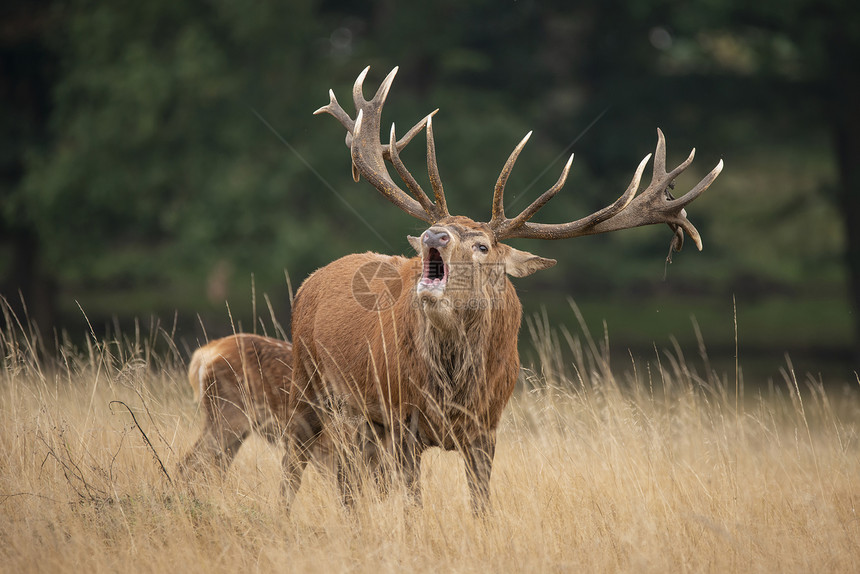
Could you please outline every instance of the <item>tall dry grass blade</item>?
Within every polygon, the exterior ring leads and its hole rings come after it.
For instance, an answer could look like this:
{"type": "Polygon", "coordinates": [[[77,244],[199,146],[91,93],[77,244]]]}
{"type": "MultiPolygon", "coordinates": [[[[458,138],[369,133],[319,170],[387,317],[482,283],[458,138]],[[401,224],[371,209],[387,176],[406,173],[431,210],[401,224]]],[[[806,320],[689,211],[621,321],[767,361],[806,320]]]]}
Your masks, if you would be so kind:
{"type": "Polygon", "coordinates": [[[739,381],[740,377],[739,372],[739,341],[738,330],[737,309],[736,298],[734,293],[732,298],[733,304],[733,317],[734,339],[734,356],[735,378],[735,412],[739,413],[739,381]]]}
{"type": "Polygon", "coordinates": [[[276,336],[283,340],[289,340],[287,333],[277,318],[272,304],[268,294],[264,294],[264,299],[270,314],[270,319],[274,328],[276,336]]]}
{"type": "Polygon", "coordinates": [[[166,469],[158,453],[150,440],[139,424],[135,415],[131,408],[123,401],[115,400],[110,402],[110,405],[118,404],[122,406],[127,410],[131,417],[135,426],[140,433],[144,441],[160,468],[164,476],[166,477],[169,484],[173,485],[173,481],[166,469]]]}

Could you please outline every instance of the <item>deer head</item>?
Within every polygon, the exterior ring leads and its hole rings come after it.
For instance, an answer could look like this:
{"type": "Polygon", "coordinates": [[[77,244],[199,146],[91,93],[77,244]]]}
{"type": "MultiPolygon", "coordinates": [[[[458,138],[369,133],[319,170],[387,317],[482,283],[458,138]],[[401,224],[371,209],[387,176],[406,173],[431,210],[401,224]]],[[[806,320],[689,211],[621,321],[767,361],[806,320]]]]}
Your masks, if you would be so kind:
{"type": "Polygon", "coordinates": [[[685,233],[702,250],[701,236],[686,216],[685,208],[708,188],[722,170],[723,160],[690,191],[676,200],[669,191],[675,178],[693,162],[695,148],[683,163],[667,172],[665,136],[659,129],[651,182],[642,193],[638,193],[641,179],[651,154],[640,162],[629,185],[622,195],[609,206],[576,221],[557,224],[534,223],[530,220],[564,185],[574,158],[571,154],[557,182],[515,217],[507,218],[504,208],[505,186],[515,163],[531,134],[527,134],[510,155],[495,184],[490,219],[486,222],[478,222],[463,216],[451,216],[448,210],[436,160],[432,118],[438,109],[422,119],[398,141],[393,123],[387,146],[380,141],[381,111],[398,69],[392,69],[370,102],[364,98],[362,88],[369,66],[358,77],[352,90],[357,116],[354,120],[344,111],[330,89],[330,103],[314,113],[330,113],[347,129],[346,142],[351,151],[353,176],[357,182],[362,176],[403,211],[431,225],[419,238],[410,237],[410,242],[422,258],[422,272],[414,287],[426,313],[443,325],[446,314],[481,306],[498,294],[498,275],[522,277],[554,265],[556,261],[515,249],[501,242],[513,238],[564,239],[666,222],[674,232],[669,252],[682,249],[685,233]],[[401,161],[398,153],[425,127],[427,143],[427,168],[435,202],[431,200],[401,161]],[[391,163],[410,192],[405,191],[391,179],[385,163],[391,163]]]}

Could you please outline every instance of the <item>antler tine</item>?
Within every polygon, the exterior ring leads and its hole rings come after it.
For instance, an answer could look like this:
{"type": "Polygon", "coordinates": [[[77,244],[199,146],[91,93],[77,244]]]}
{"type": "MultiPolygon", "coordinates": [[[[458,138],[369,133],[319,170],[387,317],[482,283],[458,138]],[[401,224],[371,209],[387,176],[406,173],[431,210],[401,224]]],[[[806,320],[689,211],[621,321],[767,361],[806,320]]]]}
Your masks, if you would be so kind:
{"type": "Polygon", "coordinates": [[[432,127],[432,113],[427,119],[426,127],[427,149],[427,167],[431,185],[433,189],[435,198],[435,207],[439,219],[449,216],[449,214],[437,162],[435,146],[435,140],[432,127]]]}
{"type": "MultiPolygon", "coordinates": [[[[397,152],[402,151],[411,140],[423,129],[424,129],[429,119],[437,113],[439,110],[438,108],[423,118],[417,123],[401,138],[396,142],[397,152]]],[[[383,158],[390,161],[390,149],[386,146],[383,150],[383,158]]]]}
{"type": "Polygon", "coordinates": [[[400,158],[396,143],[395,126],[392,122],[390,133],[389,153],[391,161],[400,176],[406,184],[412,194],[419,202],[426,213],[433,213],[435,209],[429,198],[412,175],[407,169],[400,158]]]}
{"type": "Polygon", "coordinates": [[[514,219],[506,220],[505,226],[513,229],[526,222],[551,199],[561,190],[565,183],[574,158],[574,154],[571,155],[563,169],[558,181],[518,215],[514,219]]]}
{"type": "MultiPolygon", "coordinates": [[[[362,103],[368,103],[363,96],[363,83],[370,69],[370,66],[366,66],[355,80],[353,88],[353,99],[357,109],[360,109],[362,103]]],[[[393,71],[397,70],[396,66],[393,71]]]]}
{"type": "Polygon", "coordinates": [[[349,134],[353,133],[355,123],[343,109],[337,100],[333,90],[329,89],[330,103],[317,109],[313,113],[313,115],[318,115],[322,113],[328,113],[337,119],[347,130],[349,134]]]}
{"type": "Polygon", "coordinates": [[[378,106],[381,108],[384,104],[394,79],[400,67],[395,66],[389,73],[383,81],[371,101],[374,102],[378,102],[378,106]]]}
{"type": "Polygon", "coordinates": [[[721,172],[724,166],[723,160],[721,158],[718,163],[707,176],[704,177],[695,187],[680,198],[670,201],[669,204],[673,206],[685,206],[693,201],[709,187],[721,172]]]}
{"type": "Polygon", "coordinates": [[[647,154],[640,163],[635,171],[630,183],[624,193],[611,205],[586,218],[590,224],[595,224],[609,219],[620,213],[627,208],[634,199],[639,189],[642,175],[648,162],[651,158],[653,154],[647,154]]]}
{"type": "Polygon", "coordinates": [[[657,130],[658,140],[655,151],[653,155],[654,159],[652,181],[666,174],[665,168],[666,164],[666,146],[665,137],[661,129],[658,126],[657,130]]]}
{"type": "Polygon", "coordinates": [[[658,141],[654,156],[654,165],[652,179],[652,185],[665,178],[671,181],[686,169],[692,162],[695,156],[695,148],[692,149],[687,159],[670,172],[666,173],[666,150],[665,137],[661,129],[657,127],[658,141]]]}
{"type": "Polygon", "coordinates": [[[489,225],[494,230],[503,224],[505,220],[504,201],[504,193],[506,184],[515,163],[526,144],[530,138],[533,132],[529,131],[511,153],[500,174],[495,185],[492,205],[491,218],[489,225]]]}
{"type": "Polygon", "coordinates": [[[348,148],[350,149],[351,157],[351,172],[354,182],[359,183],[361,174],[355,162],[353,144],[354,138],[360,133],[363,117],[363,110],[359,108],[355,121],[353,133],[347,133],[345,140],[348,148]]]}

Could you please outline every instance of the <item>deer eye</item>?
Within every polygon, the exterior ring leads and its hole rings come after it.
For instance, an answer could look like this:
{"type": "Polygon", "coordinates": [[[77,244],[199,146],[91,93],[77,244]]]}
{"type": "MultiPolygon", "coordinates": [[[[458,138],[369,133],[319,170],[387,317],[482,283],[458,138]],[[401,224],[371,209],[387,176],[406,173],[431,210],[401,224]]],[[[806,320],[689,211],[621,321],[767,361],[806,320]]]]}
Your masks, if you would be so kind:
{"type": "Polygon", "coordinates": [[[489,249],[486,245],[482,244],[477,244],[476,246],[479,251],[483,254],[486,254],[489,250],[489,249]]]}

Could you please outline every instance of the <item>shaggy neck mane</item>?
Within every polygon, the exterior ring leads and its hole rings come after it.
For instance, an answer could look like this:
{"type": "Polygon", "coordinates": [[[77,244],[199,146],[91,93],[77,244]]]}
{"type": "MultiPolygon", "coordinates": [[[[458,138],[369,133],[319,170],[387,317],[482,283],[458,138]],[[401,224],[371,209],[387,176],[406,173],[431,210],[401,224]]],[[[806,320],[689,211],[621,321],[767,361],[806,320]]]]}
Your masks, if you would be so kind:
{"type": "Polygon", "coordinates": [[[459,313],[453,329],[441,330],[421,313],[418,348],[428,367],[428,381],[430,390],[434,400],[439,401],[441,405],[456,404],[462,407],[468,407],[472,404],[471,395],[475,393],[485,375],[485,353],[490,332],[491,310],[471,310],[459,313]]]}

